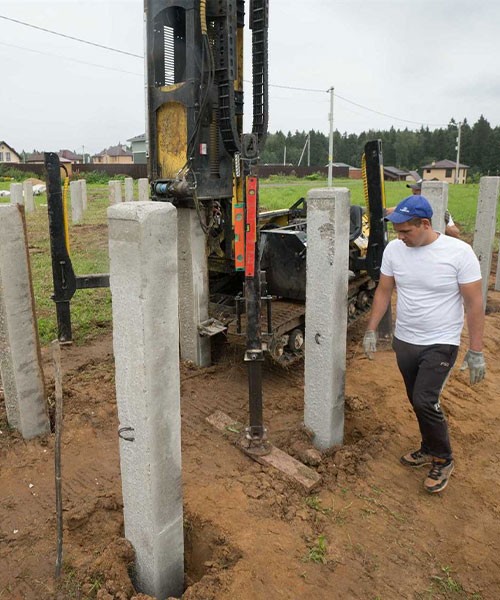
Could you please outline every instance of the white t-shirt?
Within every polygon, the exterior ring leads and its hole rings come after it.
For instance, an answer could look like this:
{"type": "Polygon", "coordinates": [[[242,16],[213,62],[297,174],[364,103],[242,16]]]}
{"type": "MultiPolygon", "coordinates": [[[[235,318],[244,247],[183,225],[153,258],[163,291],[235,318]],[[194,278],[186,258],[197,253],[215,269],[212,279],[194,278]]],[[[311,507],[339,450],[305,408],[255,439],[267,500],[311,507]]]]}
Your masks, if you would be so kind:
{"type": "Polygon", "coordinates": [[[397,313],[395,336],[400,340],[417,345],[444,344],[459,345],[464,321],[463,303],[458,284],[466,284],[482,279],[479,262],[470,245],[458,239],[444,235],[440,235],[432,244],[419,247],[408,247],[400,240],[392,240],[384,250],[381,272],[385,275],[394,277],[397,290],[397,313]]]}

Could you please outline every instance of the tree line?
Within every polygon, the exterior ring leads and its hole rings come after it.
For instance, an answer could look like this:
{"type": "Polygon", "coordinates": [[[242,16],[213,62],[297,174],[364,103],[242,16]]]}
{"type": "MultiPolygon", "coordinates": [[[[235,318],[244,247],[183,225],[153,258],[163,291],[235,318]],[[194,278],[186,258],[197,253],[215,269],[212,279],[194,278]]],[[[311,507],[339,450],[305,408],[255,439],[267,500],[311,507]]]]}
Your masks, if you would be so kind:
{"type": "MultiPolygon", "coordinates": [[[[447,127],[431,130],[427,126],[415,131],[407,129],[371,130],[357,134],[342,133],[335,131],[333,137],[333,161],[346,163],[352,166],[360,166],[362,152],[366,142],[375,139],[382,139],[384,164],[408,170],[415,170],[422,174],[422,166],[431,162],[446,159],[456,161],[458,128],[456,122],[452,119],[447,127]]],[[[500,175],[500,126],[492,127],[483,115],[471,126],[465,118],[461,128],[460,163],[468,165],[470,178],[476,178],[481,175],[500,175]]],[[[297,165],[303,152],[301,165],[307,165],[308,155],[307,148],[304,152],[307,136],[310,135],[310,166],[325,166],[328,162],[329,136],[319,131],[312,130],[308,133],[295,131],[295,133],[278,131],[268,136],[265,148],[261,156],[261,163],[297,165]]]]}

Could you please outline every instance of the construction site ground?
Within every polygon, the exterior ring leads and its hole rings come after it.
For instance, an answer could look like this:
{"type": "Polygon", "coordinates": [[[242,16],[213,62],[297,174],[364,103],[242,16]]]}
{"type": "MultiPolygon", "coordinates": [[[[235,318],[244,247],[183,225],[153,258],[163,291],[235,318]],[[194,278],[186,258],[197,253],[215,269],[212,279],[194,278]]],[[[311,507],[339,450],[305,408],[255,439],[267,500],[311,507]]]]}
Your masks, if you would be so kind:
{"type": "MultiPolygon", "coordinates": [[[[367,361],[360,348],[364,322],[350,328],[347,353],[345,444],[322,455],[320,463],[311,465],[321,476],[320,487],[309,495],[279,472],[250,460],[234,444],[235,432],[220,433],[208,424],[205,417],[219,409],[240,423],[247,423],[247,380],[241,345],[233,339],[214,345],[214,365],[202,370],[184,362],[181,366],[182,445],[185,532],[185,600],[366,599],[469,599],[498,600],[500,594],[500,367],[497,359],[500,347],[500,292],[490,291],[485,340],[488,371],[486,380],[472,389],[458,367],[468,342],[465,334],[458,362],[444,391],[442,403],[448,415],[456,461],[451,483],[441,495],[430,495],[423,490],[424,469],[410,470],[399,465],[399,455],[418,446],[418,430],[390,347],[381,347],[374,361],[367,361]]],[[[64,527],[64,566],[59,584],[55,586],[56,528],[54,477],[54,436],[26,441],[8,427],[2,401],[0,412],[0,600],[43,600],[51,598],[146,599],[133,588],[133,551],[124,538],[112,343],[110,331],[88,344],[63,348],[64,426],[62,448],[64,527]]],[[[316,463],[310,440],[303,428],[303,362],[286,371],[265,363],[263,382],[265,417],[271,443],[302,461],[316,463]]],[[[43,348],[44,366],[50,401],[53,406],[54,386],[50,349],[43,348]]]]}

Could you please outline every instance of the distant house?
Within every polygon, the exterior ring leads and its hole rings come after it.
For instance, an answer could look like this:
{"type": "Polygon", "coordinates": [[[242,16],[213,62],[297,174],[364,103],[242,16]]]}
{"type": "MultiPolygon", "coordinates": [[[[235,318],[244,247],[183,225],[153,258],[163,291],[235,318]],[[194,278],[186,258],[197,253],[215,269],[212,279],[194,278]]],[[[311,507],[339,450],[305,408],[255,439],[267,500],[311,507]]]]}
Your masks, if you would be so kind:
{"type": "Polygon", "coordinates": [[[131,143],[131,149],[133,156],[133,160],[134,164],[147,164],[146,143],[146,134],[142,134],[126,140],[131,143]]]}
{"type": "Polygon", "coordinates": [[[41,152],[35,151],[32,153],[28,153],[25,158],[25,162],[27,163],[38,164],[43,164],[44,162],[44,152],[41,152]]]}
{"type": "Polygon", "coordinates": [[[132,152],[128,150],[121,144],[116,146],[112,146],[93,156],[91,161],[95,164],[133,164],[133,156],[132,152]]]}
{"type": "MultiPolygon", "coordinates": [[[[422,166],[424,180],[436,180],[451,183],[455,183],[456,167],[456,162],[447,159],[439,161],[422,166]]],[[[461,184],[466,183],[467,171],[470,167],[463,164],[459,164],[458,173],[458,183],[461,184]]]]}
{"type": "Polygon", "coordinates": [[[408,176],[410,175],[409,171],[400,169],[396,167],[390,166],[384,166],[384,181],[406,181],[408,176]]]}
{"type": "MultiPolygon", "coordinates": [[[[35,151],[35,152],[27,154],[25,158],[25,163],[30,164],[44,164],[45,160],[44,152],[35,151]]],[[[72,161],[59,155],[59,159],[61,167],[61,177],[64,179],[65,175],[72,176],[72,161]]]]}
{"type": "Polygon", "coordinates": [[[58,151],[58,155],[60,159],[66,159],[70,161],[74,164],[81,164],[84,162],[83,157],[84,156],[80,154],[76,154],[76,153],[66,149],[65,149],[58,151]]]}
{"type": "Polygon", "coordinates": [[[21,159],[20,155],[10,146],[4,141],[0,141],[0,163],[20,163],[21,159]]]}

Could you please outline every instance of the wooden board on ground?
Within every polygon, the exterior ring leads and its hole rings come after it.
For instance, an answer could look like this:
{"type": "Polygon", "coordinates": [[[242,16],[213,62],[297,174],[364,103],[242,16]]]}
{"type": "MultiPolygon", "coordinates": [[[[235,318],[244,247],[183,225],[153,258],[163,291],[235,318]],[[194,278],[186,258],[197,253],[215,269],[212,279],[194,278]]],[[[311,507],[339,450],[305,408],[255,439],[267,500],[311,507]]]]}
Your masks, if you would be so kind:
{"type": "MultiPolygon", "coordinates": [[[[261,464],[274,467],[290,478],[293,479],[308,491],[313,490],[320,482],[320,476],[313,470],[284,452],[272,445],[269,454],[259,456],[249,452],[245,445],[245,441],[240,438],[235,440],[236,444],[249,456],[261,464]]],[[[217,410],[206,418],[207,422],[220,431],[240,437],[243,430],[242,424],[235,421],[221,411],[217,410]]]]}

